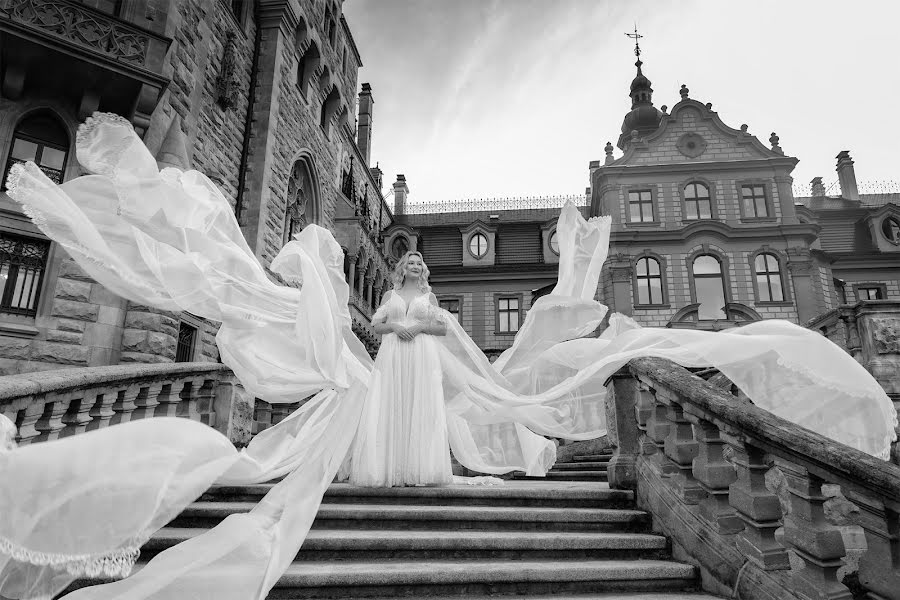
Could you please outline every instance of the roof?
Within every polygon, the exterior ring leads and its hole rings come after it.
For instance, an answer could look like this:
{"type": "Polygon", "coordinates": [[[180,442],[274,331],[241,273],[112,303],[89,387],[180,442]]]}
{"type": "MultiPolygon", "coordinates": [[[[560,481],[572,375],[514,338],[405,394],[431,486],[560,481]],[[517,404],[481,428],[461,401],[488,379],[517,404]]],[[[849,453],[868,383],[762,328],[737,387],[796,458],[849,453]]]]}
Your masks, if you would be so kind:
{"type": "MultiPolygon", "coordinates": [[[[466,226],[477,221],[499,225],[511,223],[542,223],[557,218],[562,208],[539,208],[537,209],[479,210],[455,212],[443,212],[424,214],[403,214],[394,216],[395,223],[406,225],[413,228],[450,226],[466,226]],[[490,218],[495,215],[500,217],[494,221],[490,218]]],[[[579,210],[584,217],[588,219],[590,207],[586,206],[578,206],[579,210]]]]}
{"type": "Polygon", "coordinates": [[[813,210],[842,210],[856,208],[875,208],[883,206],[890,203],[900,205],[900,192],[888,192],[890,193],[859,194],[859,201],[854,201],[838,196],[795,197],[795,203],[801,204],[813,210]]]}

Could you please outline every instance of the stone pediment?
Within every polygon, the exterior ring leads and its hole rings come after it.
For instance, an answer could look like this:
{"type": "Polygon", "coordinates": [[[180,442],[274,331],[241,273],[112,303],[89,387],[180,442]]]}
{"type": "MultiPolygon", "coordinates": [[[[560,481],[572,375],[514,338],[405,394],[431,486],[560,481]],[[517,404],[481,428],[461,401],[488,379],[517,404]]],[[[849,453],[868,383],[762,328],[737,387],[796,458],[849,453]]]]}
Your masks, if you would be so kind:
{"type": "Polygon", "coordinates": [[[675,106],[670,113],[664,114],[658,130],[644,137],[629,140],[624,155],[609,166],[702,163],[732,161],[763,160],[784,157],[779,148],[769,149],[755,136],[747,132],[746,125],[737,130],[725,125],[711,106],[691,99],[684,99],[675,106]]]}

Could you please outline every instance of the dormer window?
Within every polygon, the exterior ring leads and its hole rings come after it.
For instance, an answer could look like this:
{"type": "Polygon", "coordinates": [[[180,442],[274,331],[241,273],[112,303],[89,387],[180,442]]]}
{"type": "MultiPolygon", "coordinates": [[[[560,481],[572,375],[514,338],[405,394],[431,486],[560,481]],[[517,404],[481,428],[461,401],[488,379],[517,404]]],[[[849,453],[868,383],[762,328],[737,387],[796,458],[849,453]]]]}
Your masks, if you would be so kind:
{"type": "Polygon", "coordinates": [[[882,222],[881,229],[885,238],[893,244],[900,245],[900,219],[892,216],[885,218],[882,222]]]}
{"type": "Polygon", "coordinates": [[[471,254],[476,258],[481,258],[485,256],[488,250],[488,241],[485,235],[479,232],[474,234],[470,239],[468,247],[471,254]]]}

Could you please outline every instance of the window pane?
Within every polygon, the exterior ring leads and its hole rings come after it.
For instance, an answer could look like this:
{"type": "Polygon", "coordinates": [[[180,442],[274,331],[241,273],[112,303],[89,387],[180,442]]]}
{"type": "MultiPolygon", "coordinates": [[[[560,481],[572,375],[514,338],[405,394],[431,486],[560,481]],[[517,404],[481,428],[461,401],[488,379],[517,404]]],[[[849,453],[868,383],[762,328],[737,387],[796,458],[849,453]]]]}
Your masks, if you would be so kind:
{"type": "Polygon", "coordinates": [[[784,301],[784,296],[781,283],[781,279],[779,275],[774,274],[769,276],[769,279],[772,292],[771,293],[771,301],[784,301]]]}
{"type": "Polygon", "coordinates": [[[634,222],[641,222],[642,220],[640,202],[635,202],[630,204],[630,220],[634,222]]]}
{"type": "Polygon", "coordinates": [[[701,198],[709,198],[709,191],[706,185],[701,183],[694,184],[696,197],[701,198]]]}
{"type": "Polygon", "coordinates": [[[702,320],[725,319],[726,315],[724,311],[725,300],[723,282],[721,276],[715,277],[695,277],[695,284],[697,301],[700,305],[698,309],[698,318],[702,320]]]}
{"type": "Polygon", "coordinates": [[[642,305],[651,304],[649,286],[646,279],[642,279],[638,281],[638,296],[637,303],[642,305]]]}
{"type": "Polygon", "coordinates": [[[549,241],[550,248],[554,253],[559,254],[559,241],[557,236],[557,232],[555,229],[551,234],[549,241]]]}
{"type": "Polygon", "coordinates": [[[764,196],[763,198],[756,198],[755,203],[756,201],[756,216],[760,217],[764,217],[768,216],[767,207],[764,196]]]}
{"type": "Polygon", "coordinates": [[[692,199],[696,198],[696,188],[695,184],[688,184],[685,188],[685,199],[692,199]]]}
{"type": "Polygon", "coordinates": [[[654,278],[649,278],[648,282],[650,289],[650,304],[662,304],[663,300],[661,282],[661,278],[654,278]]]}
{"type": "Polygon", "coordinates": [[[693,267],[693,271],[694,275],[704,275],[721,274],[721,267],[719,261],[712,256],[706,255],[701,255],[694,260],[693,267]]]}
{"type": "Polygon", "coordinates": [[[699,218],[698,211],[698,205],[696,200],[691,200],[686,202],[685,206],[686,210],[686,219],[695,219],[699,218]]]}
{"type": "Polygon", "coordinates": [[[42,151],[40,165],[57,170],[62,170],[66,154],[66,153],[58,149],[45,146],[42,151]]]}
{"type": "Polygon", "coordinates": [[[23,161],[33,161],[36,157],[38,146],[36,143],[21,139],[15,139],[10,157],[23,161]]]}
{"type": "Polygon", "coordinates": [[[772,300],[769,287],[769,276],[764,274],[758,274],[756,278],[759,300],[764,302],[772,300]]]}
{"type": "Polygon", "coordinates": [[[637,263],[636,269],[636,273],[638,277],[642,277],[648,275],[648,264],[647,266],[648,258],[641,258],[637,263]]]}
{"type": "Polygon", "coordinates": [[[705,219],[709,219],[712,217],[711,212],[711,203],[709,199],[699,201],[699,218],[705,219]]]}

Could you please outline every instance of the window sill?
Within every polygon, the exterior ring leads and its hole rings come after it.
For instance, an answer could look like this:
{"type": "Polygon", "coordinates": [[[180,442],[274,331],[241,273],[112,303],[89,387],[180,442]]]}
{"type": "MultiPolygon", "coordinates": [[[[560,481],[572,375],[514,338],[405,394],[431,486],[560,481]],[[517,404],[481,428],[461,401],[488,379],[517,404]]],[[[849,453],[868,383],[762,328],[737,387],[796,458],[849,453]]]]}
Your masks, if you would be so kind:
{"type": "Polygon", "coordinates": [[[633,306],[633,310],[650,310],[667,309],[671,308],[671,304],[637,304],[633,306]]]}
{"type": "Polygon", "coordinates": [[[775,217],[742,217],[740,220],[741,223],[773,223],[779,220],[775,217]]]}
{"type": "Polygon", "coordinates": [[[494,335],[497,336],[515,336],[518,332],[519,331],[506,332],[496,331],[495,329],[494,335]]]}
{"type": "Polygon", "coordinates": [[[629,222],[624,223],[628,227],[657,227],[661,225],[661,221],[641,222],[629,222]]]}
{"type": "Polygon", "coordinates": [[[756,301],[756,306],[769,307],[793,307],[794,303],[790,301],[756,301]]]}
{"type": "Polygon", "coordinates": [[[0,335],[11,337],[26,338],[31,338],[36,336],[40,331],[32,325],[21,323],[8,322],[0,321],[0,335]]]}
{"type": "Polygon", "coordinates": [[[717,217],[713,216],[708,218],[686,218],[682,219],[682,223],[688,223],[686,224],[701,222],[705,222],[718,221],[717,217]]]}

